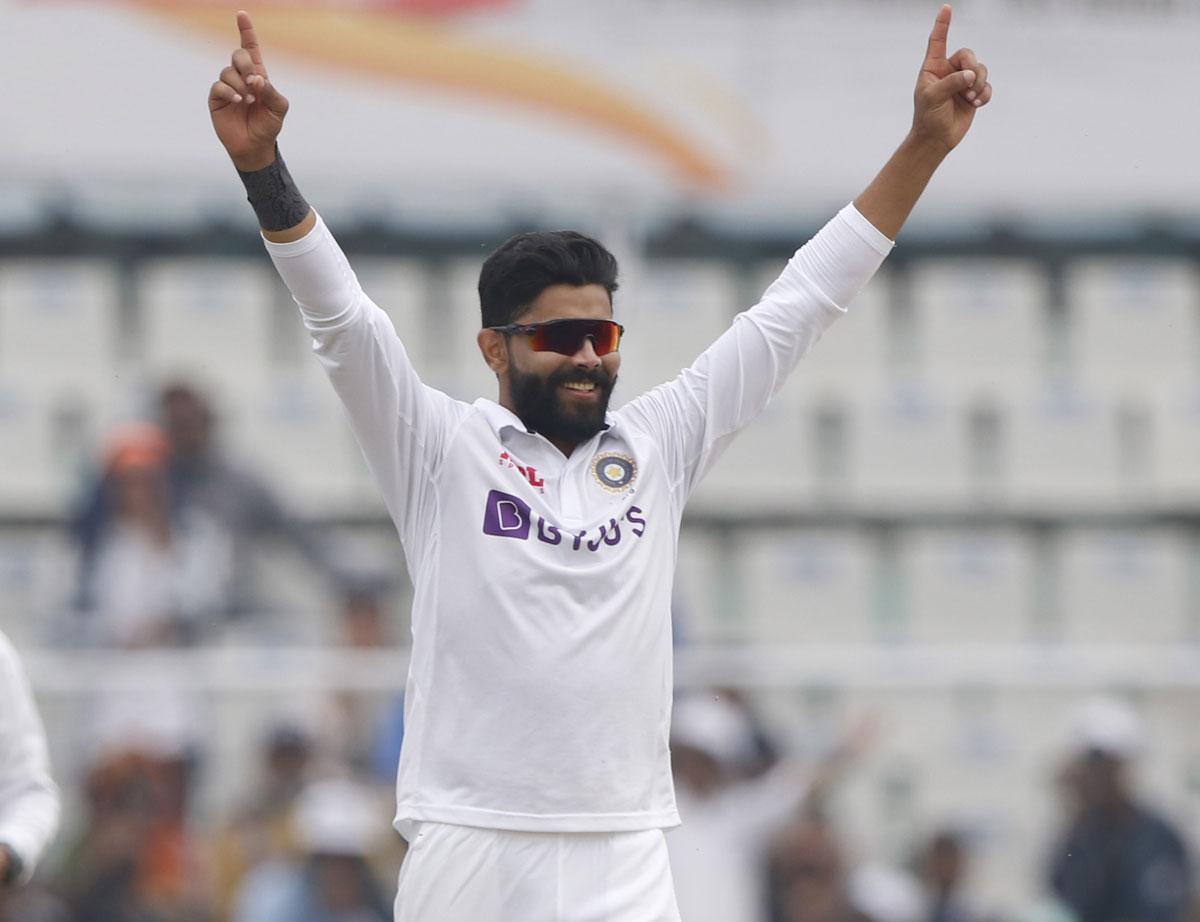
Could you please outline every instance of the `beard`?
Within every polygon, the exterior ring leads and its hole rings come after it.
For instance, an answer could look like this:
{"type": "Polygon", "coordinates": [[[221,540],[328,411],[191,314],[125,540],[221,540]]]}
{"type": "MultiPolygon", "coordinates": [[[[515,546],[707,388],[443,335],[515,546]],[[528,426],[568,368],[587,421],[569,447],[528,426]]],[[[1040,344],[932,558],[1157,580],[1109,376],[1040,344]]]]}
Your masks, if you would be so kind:
{"type": "Polygon", "coordinates": [[[605,416],[616,377],[599,368],[589,371],[577,368],[566,369],[546,377],[523,372],[510,364],[509,375],[510,390],[516,414],[529,429],[553,440],[560,440],[576,445],[586,441],[603,429],[605,416]],[[590,404],[569,405],[560,390],[562,385],[575,382],[595,384],[599,399],[590,404]]]}

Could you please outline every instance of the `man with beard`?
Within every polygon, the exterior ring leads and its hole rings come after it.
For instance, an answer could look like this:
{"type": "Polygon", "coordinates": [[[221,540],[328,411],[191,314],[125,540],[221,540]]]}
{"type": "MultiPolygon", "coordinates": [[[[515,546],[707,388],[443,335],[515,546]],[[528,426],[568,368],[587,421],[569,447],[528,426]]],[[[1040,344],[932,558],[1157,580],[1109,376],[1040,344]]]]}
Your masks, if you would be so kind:
{"type": "Polygon", "coordinates": [[[414,585],[412,655],[406,691],[406,735],[399,765],[397,827],[410,843],[395,906],[397,922],[671,922],[678,919],[662,829],[678,824],[667,749],[672,687],[670,601],[676,544],[685,500],[737,431],[760,411],[796,363],[877,269],[933,173],[992,96],[986,70],[968,48],[946,55],[950,7],[941,8],[917,83],[913,129],[873,182],[794,257],[763,298],[674,380],[609,413],[608,400],[618,372],[621,328],[612,318],[617,264],[598,242],[570,232],[523,235],[506,242],[485,262],[480,279],[482,356],[498,379],[498,400],[457,401],[422,384],[386,314],[366,296],[329,231],[297,190],[275,146],[288,103],[270,83],[250,17],[239,12],[240,46],[209,92],[213,126],[242,177],[272,258],[297,303],[318,355],[340,397],[401,537],[414,585]]]}

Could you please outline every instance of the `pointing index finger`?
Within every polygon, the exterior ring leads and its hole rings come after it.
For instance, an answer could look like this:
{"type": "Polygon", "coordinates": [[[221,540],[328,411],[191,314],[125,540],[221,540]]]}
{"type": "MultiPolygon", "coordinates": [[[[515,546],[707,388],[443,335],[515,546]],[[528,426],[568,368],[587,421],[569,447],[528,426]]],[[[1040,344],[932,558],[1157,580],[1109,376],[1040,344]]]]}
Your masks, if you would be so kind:
{"type": "Polygon", "coordinates": [[[241,47],[248,52],[258,74],[266,75],[266,71],[261,51],[251,19],[246,11],[239,11],[237,15],[237,22],[241,40],[241,47]]]}
{"type": "Polygon", "coordinates": [[[926,56],[926,60],[945,60],[949,27],[951,19],[951,8],[949,4],[943,4],[938,13],[929,38],[926,56]]]}

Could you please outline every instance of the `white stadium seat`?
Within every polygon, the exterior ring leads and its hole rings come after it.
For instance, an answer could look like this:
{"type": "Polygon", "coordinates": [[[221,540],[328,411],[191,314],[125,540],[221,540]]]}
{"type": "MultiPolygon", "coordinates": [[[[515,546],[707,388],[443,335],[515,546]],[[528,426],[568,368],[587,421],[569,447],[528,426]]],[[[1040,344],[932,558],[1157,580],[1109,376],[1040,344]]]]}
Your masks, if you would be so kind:
{"type": "Polygon", "coordinates": [[[47,259],[0,260],[0,374],[13,375],[42,392],[104,394],[113,387],[119,368],[122,329],[118,317],[120,294],[115,265],[104,260],[47,259]]]}
{"type": "Polygon", "coordinates": [[[1196,375],[1173,390],[1164,394],[1156,434],[1157,456],[1157,483],[1164,503],[1188,502],[1194,504],[1200,503],[1200,434],[1200,368],[1196,375]]]}
{"type": "Polygon", "coordinates": [[[1115,407],[1094,394],[1066,387],[1014,394],[1011,406],[1011,493],[1020,502],[1046,501],[1072,503],[1113,499],[1118,493],[1119,477],[1115,407]]]}
{"type": "Polygon", "coordinates": [[[919,643],[1015,643],[1029,640],[1031,593],[1032,546],[1020,533],[1010,530],[954,530],[920,530],[907,533],[904,554],[904,571],[910,599],[909,639],[919,643]]]}
{"type": "Polygon", "coordinates": [[[618,296],[616,317],[627,329],[621,346],[622,362],[620,391],[614,398],[614,405],[618,405],[659,384],[672,379],[684,368],[690,365],[731,323],[736,313],[750,306],[740,303],[739,290],[733,273],[723,264],[691,259],[667,259],[627,265],[618,296]]]}
{"type": "Polygon", "coordinates": [[[1132,528],[1069,533],[1062,539],[1060,555],[1060,584],[1064,639],[1070,642],[1128,644],[1177,643],[1185,639],[1186,613],[1195,565],[1186,534],[1168,528],[1141,530],[1132,528]]]}
{"type": "Polygon", "coordinates": [[[45,512],[56,507],[60,509],[64,498],[64,473],[53,463],[51,434],[49,430],[50,414],[33,389],[9,376],[0,379],[0,469],[4,470],[0,482],[0,509],[12,513],[45,512]]]}
{"type": "Polygon", "coordinates": [[[746,538],[739,543],[738,577],[744,602],[746,636],[760,642],[852,643],[872,641],[891,628],[881,623],[876,548],[868,536],[844,530],[813,529],[800,532],[773,531],[746,538]]]}
{"type": "Polygon", "coordinates": [[[877,394],[856,418],[853,460],[858,494],[871,501],[938,502],[962,499],[969,489],[967,442],[963,427],[963,409],[947,395],[934,392],[922,385],[904,385],[877,394]]]}
{"type": "Polygon", "coordinates": [[[737,572],[738,560],[732,558],[717,536],[705,531],[685,528],[680,536],[675,574],[673,601],[673,618],[678,628],[675,642],[694,643],[716,642],[740,638],[745,626],[737,598],[731,594],[737,587],[728,581],[729,574],[737,572]]]}
{"type": "Polygon", "coordinates": [[[1080,260],[1068,267],[1065,291],[1081,372],[1088,388],[1107,392],[1146,387],[1147,379],[1173,383],[1194,378],[1200,358],[1200,276],[1192,260],[1130,257],[1080,260]]]}
{"type": "Polygon", "coordinates": [[[957,390],[1002,392],[1035,377],[1041,377],[1045,369],[1045,309],[1049,295],[1046,274],[1041,268],[1023,261],[988,259],[946,260],[923,260],[912,269],[911,296],[917,315],[924,366],[935,386],[957,390]]]}
{"type": "Polygon", "coordinates": [[[359,509],[373,503],[366,466],[357,447],[343,409],[319,364],[313,359],[291,372],[279,372],[256,388],[246,390],[239,395],[238,410],[228,427],[234,455],[252,464],[258,472],[267,476],[283,496],[303,514],[335,513],[359,509]]]}
{"type": "Polygon", "coordinates": [[[161,376],[196,378],[209,383],[224,393],[235,394],[245,386],[268,376],[280,348],[271,341],[286,333],[283,323],[276,323],[275,304],[286,299],[270,265],[261,260],[207,259],[168,259],[148,262],[139,272],[136,283],[145,364],[161,376]]]}

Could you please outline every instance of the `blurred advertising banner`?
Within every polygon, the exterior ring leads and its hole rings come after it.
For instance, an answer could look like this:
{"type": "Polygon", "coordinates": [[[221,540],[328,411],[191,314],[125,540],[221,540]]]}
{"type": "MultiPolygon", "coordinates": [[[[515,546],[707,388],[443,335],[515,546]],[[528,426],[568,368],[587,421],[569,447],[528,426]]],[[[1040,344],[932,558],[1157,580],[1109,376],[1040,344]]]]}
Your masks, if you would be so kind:
{"type": "MultiPolygon", "coordinates": [[[[376,206],[475,211],[520,204],[532,211],[569,197],[578,208],[601,207],[648,215],[689,210],[771,221],[828,211],[860,190],[908,129],[913,82],[937,4],[931,0],[425,0],[267,0],[249,5],[273,79],[294,105],[282,140],[290,163],[309,189],[333,189],[376,206]]],[[[1063,0],[960,0],[951,31],[951,46],[970,45],[989,64],[997,95],[961,152],[946,166],[924,208],[962,220],[985,214],[1191,212],[1200,209],[1200,185],[1188,181],[1200,143],[1200,121],[1178,117],[1178,97],[1200,77],[1191,39],[1200,32],[1200,3],[1063,0]]],[[[238,41],[233,6],[213,0],[0,0],[0,50],[22,90],[8,95],[6,142],[0,148],[0,182],[113,198],[157,185],[192,192],[222,188],[227,168],[207,123],[204,95],[238,41]]]]}

